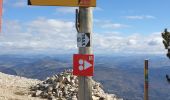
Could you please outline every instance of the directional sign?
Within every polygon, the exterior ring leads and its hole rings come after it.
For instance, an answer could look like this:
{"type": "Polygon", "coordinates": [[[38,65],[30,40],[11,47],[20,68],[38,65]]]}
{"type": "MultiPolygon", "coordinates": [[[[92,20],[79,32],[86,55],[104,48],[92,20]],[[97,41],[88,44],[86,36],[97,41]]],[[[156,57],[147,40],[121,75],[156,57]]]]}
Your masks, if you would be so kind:
{"type": "Polygon", "coordinates": [[[74,54],[73,59],[73,75],[82,76],[93,76],[94,70],[94,55],[88,55],[78,54],[74,54]]]}
{"type": "Polygon", "coordinates": [[[28,0],[28,5],[33,5],[48,6],[76,6],[91,7],[95,7],[96,5],[96,0],[28,0]]]}
{"type": "Polygon", "coordinates": [[[78,33],[77,36],[77,46],[80,47],[90,47],[90,33],[78,33]]]}

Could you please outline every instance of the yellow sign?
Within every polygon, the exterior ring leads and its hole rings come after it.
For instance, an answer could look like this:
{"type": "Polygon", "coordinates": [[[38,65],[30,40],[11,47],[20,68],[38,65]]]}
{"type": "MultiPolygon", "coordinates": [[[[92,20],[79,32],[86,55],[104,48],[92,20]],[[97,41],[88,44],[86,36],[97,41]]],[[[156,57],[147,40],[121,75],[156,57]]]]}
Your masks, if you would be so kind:
{"type": "Polygon", "coordinates": [[[28,5],[32,5],[47,6],[73,6],[88,7],[95,7],[96,5],[96,0],[28,0],[28,5]]]}

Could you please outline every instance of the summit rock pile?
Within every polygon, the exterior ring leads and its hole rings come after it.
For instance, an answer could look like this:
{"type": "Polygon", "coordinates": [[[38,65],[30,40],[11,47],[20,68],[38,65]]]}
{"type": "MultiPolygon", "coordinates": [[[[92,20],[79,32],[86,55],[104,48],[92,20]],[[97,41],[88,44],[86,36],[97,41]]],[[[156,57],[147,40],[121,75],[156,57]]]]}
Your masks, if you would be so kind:
{"type": "MultiPolygon", "coordinates": [[[[31,87],[31,92],[32,96],[37,97],[46,98],[50,100],[79,100],[77,99],[78,95],[78,77],[73,75],[72,74],[72,70],[65,70],[65,71],[60,73],[60,74],[49,77],[44,81],[43,82],[31,87]]],[[[109,94],[105,93],[103,89],[101,84],[92,80],[92,96],[93,100],[124,100],[122,99],[117,97],[117,96],[113,94],[109,94]]]]}

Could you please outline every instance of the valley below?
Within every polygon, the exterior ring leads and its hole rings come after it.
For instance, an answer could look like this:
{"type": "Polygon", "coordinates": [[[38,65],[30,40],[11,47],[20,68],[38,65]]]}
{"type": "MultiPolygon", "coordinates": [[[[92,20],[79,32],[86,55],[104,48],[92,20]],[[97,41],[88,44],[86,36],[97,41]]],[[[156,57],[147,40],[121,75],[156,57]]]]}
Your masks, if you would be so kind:
{"type": "MultiPolygon", "coordinates": [[[[120,97],[124,98],[124,100],[143,100],[143,95],[144,89],[143,91],[144,84],[143,65],[144,67],[143,61],[148,58],[150,59],[149,68],[149,96],[151,100],[170,100],[170,85],[166,80],[165,76],[166,74],[170,74],[170,62],[167,58],[160,55],[158,56],[149,55],[145,56],[138,55],[132,56],[126,55],[128,56],[96,56],[95,63],[95,73],[93,79],[97,81],[102,83],[103,87],[106,92],[115,94],[119,96],[120,97]]],[[[49,56],[45,56],[37,55],[39,56],[31,55],[33,56],[9,55],[1,55],[0,58],[0,71],[4,73],[14,75],[21,76],[29,78],[43,80],[53,75],[61,72],[65,70],[66,69],[72,69],[72,61],[71,56],[67,55],[68,56],[59,55],[49,56]]]]}

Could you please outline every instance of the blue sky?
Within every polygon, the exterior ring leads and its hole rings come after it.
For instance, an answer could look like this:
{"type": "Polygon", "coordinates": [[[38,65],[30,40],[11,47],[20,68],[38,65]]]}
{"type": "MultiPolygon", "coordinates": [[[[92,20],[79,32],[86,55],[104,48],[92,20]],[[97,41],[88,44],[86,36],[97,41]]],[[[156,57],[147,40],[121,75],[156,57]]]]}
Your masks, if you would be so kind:
{"type": "MultiPolygon", "coordinates": [[[[94,14],[93,19],[94,17],[93,43],[94,53],[100,54],[111,53],[152,53],[156,54],[161,53],[167,53],[162,44],[161,32],[166,28],[170,28],[170,14],[168,10],[169,8],[170,0],[106,0],[97,0],[97,7],[93,9],[94,14]]],[[[74,24],[75,16],[75,7],[54,7],[40,6],[42,7],[34,6],[27,6],[27,0],[4,0],[3,9],[3,31],[0,37],[0,49],[2,54],[7,53],[77,53],[76,38],[76,32],[74,24]]]]}

